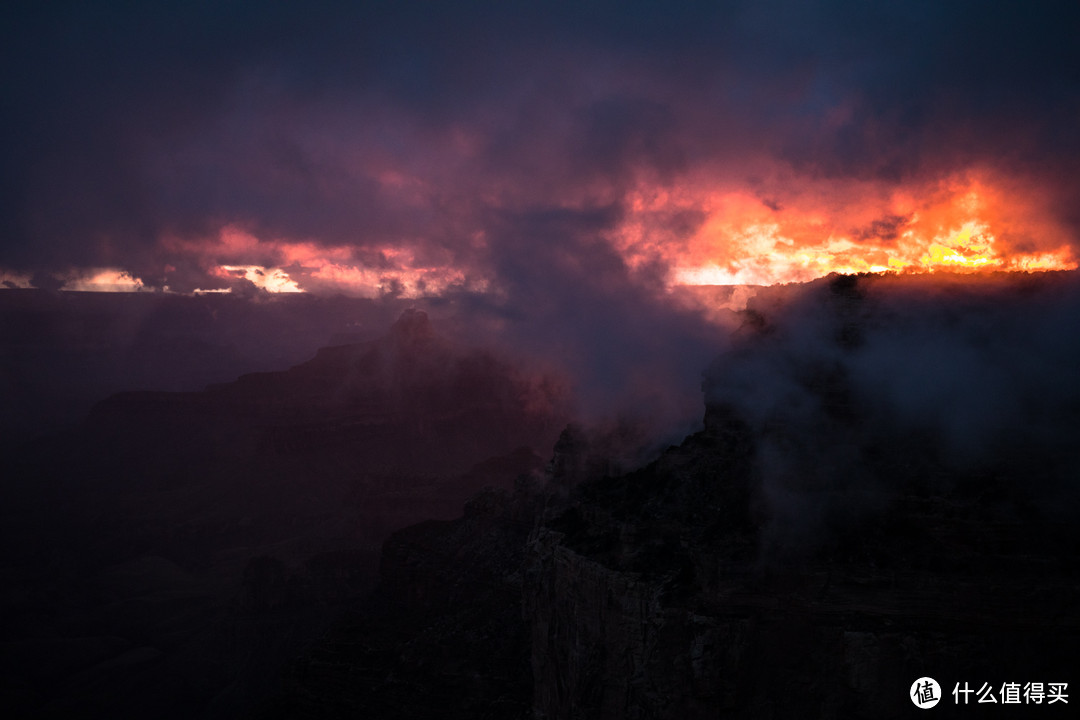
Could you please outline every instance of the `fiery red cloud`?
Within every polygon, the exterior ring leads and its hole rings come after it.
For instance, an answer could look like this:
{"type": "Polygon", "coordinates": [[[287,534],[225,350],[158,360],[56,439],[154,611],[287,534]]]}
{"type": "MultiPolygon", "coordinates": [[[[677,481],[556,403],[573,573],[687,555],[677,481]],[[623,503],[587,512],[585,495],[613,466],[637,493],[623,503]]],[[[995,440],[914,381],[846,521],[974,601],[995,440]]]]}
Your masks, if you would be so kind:
{"type": "MultiPolygon", "coordinates": [[[[628,210],[608,238],[631,268],[659,260],[667,269],[668,285],[770,284],[807,281],[836,272],[973,272],[1070,270],[1078,266],[1067,234],[1036,191],[985,172],[968,171],[931,183],[896,188],[870,182],[798,182],[797,178],[776,183],[783,195],[768,196],[733,187],[715,187],[705,178],[669,186],[654,185],[633,190],[626,199],[628,210]],[[694,221],[672,230],[670,217],[694,217],[694,221]]],[[[496,278],[477,279],[476,267],[419,264],[407,243],[367,250],[367,264],[352,248],[278,240],[263,240],[235,227],[225,227],[214,241],[170,246],[199,254],[219,278],[244,277],[268,292],[311,291],[373,296],[392,288],[404,296],[436,295],[450,288],[461,288],[473,277],[471,288],[483,290],[497,284],[496,278]],[[273,266],[247,264],[260,257],[272,259],[273,266]]]]}
{"type": "Polygon", "coordinates": [[[535,303],[534,290],[556,273],[592,282],[616,265],[607,281],[641,280],[653,288],[689,284],[769,284],[808,280],[834,272],[1033,271],[1077,267],[1076,157],[1075,35],[1056,10],[998,9],[974,28],[964,4],[824,4],[814,11],[782,1],[665,9],[661,18],[622,7],[541,17],[461,9],[385,15],[375,6],[343,14],[337,34],[316,14],[243,12],[228,20],[207,7],[187,26],[165,12],[72,38],[62,28],[85,26],[80,9],[64,22],[43,15],[7,42],[13,76],[7,152],[0,161],[0,285],[90,289],[145,289],[414,296],[483,292],[535,303]],[[252,27],[249,43],[235,44],[232,31],[191,32],[234,22],[252,27]],[[193,37],[210,38],[197,52],[180,50],[193,37]]]}
{"type": "MultiPolygon", "coordinates": [[[[898,187],[858,181],[801,182],[796,177],[774,182],[777,194],[714,185],[705,176],[670,185],[655,184],[632,190],[625,199],[627,211],[607,238],[631,268],[658,261],[667,268],[667,285],[770,284],[807,281],[836,272],[963,272],[1068,270],[1078,267],[1067,229],[1060,225],[1037,191],[988,172],[967,171],[930,183],[898,187]],[[693,220],[672,229],[670,219],[679,215],[693,220]]],[[[200,291],[225,291],[240,278],[267,292],[310,292],[372,297],[389,292],[404,296],[440,295],[450,289],[488,290],[497,286],[497,277],[484,277],[482,269],[465,265],[424,263],[419,257],[423,242],[403,240],[373,247],[328,246],[317,241],[259,237],[238,225],[228,224],[213,237],[197,239],[164,238],[159,245],[172,255],[190,258],[222,285],[200,291]]],[[[76,270],[63,278],[65,290],[132,291],[144,288],[143,280],[120,268],[76,270]]],[[[27,287],[29,278],[9,273],[10,286],[27,287]]],[[[482,245],[482,229],[475,233],[482,245]]]]}
{"type": "Polygon", "coordinates": [[[915,187],[883,188],[872,183],[846,182],[789,189],[780,200],[733,189],[710,190],[700,186],[640,194],[634,201],[634,216],[620,239],[629,256],[656,251],[672,266],[672,281],[690,284],[767,284],[806,281],[835,272],[1031,271],[1077,268],[1067,229],[1060,226],[1036,193],[987,175],[969,172],[915,187]],[[700,213],[701,224],[681,241],[660,246],[649,242],[649,215],[669,213],[680,206],[700,213]]]}

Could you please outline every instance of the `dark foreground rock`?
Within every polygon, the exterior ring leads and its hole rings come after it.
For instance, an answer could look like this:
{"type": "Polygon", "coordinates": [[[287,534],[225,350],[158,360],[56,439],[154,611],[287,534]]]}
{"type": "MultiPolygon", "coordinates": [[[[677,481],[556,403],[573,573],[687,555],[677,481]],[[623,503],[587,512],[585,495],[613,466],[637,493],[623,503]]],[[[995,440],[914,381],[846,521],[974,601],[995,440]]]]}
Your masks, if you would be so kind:
{"type": "Polygon", "coordinates": [[[458,521],[430,521],[395,533],[384,546],[380,586],[374,594],[287,669],[279,695],[255,715],[264,720],[291,718],[531,718],[532,689],[528,628],[521,613],[522,569],[527,543],[545,498],[524,475],[513,492],[486,490],[471,499],[458,521]]]}
{"type": "MultiPolygon", "coordinates": [[[[1000,686],[1005,682],[1072,682],[1077,643],[1080,639],[1080,588],[1075,527],[1009,514],[980,494],[901,495],[879,512],[815,545],[763,556],[768,530],[767,519],[755,514],[751,467],[740,459],[737,424],[729,421],[727,431],[712,429],[667,452],[659,461],[629,476],[587,483],[579,488],[574,501],[531,536],[522,604],[530,627],[536,717],[553,718],[803,718],[901,717],[918,710],[906,698],[912,681],[934,676],[950,694],[956,682],[1000,686]]],[[[951,696],[936,709],[940,715],[958,711],[951,696]]]]}
{"type": "MultiPolygon", "coordinates": [[[[278,698],[259,713],[260,718],[416,717],[565,718],[896,718],[920,711],[906,698],[912,681],[934,676],[945,689],[938,715],[959,713],[950,692],[956,683],[1000,687],[1004,682],[1070,682],[1080,630],[1076,529],[1033,516],[1025,519],[969,489],[925,495],[917,483],[860,522],[840,524],[813,545],[762,552],[772,532],[755,485],[754,443],[747,427],[722,408],[710,408],[705,429],[635,473],[590,478],[565,494],[556,472],[570,463],[567,437],[542,491],[486,492],[473,499],[460,520],[426,523],[398,532],[384,546],[380,590],[290,667],[278,698]]],[[[1039,707],[1043,715],[1065,716],[1069,706],[1039,707]]]]}
{"type": "MultiPolygon", "coordinates": [[[[418,496],[423,467],[436,459],[412,450],[446,440],[426,422],[434,416],[447,426],[471,421],[456,410],[472,383],[454,383],[455,392],[408,394],[383,423],[401,429],[400,443],[376,443],[361,424],[333,432],[296,417],[305,433],[231,484],[192,470],[224,467],[218,457],[144,476],[135,450],[111,488],[56,478],[5,518],[5,538],[49,540],[15,553],[4,567],[4,700],[44,716],[154,717],[364,718],[889,718],[921,713],[908,696],[917,677],[934,677],[943,689],[936,716],[1068,717],[1076,702],[1049,704],[1051,683],[1076,691],[1076,649],[1080,636],[1080,382],[1080,343],[1061,331],[1080,314],[1080,284],[1070,277],[1037,284],[951,289],[943,301],[841,278],[814,284],[773,307],[752,308],[733,345],[706,374],[704,428],[627,474],[620,443],[568,427],[543,474],[528,450],[493,457],[445,484],[455,492],[501,483],[474,496],[459,519],[427,522],[397,531],[382,546],[378,589],[361,602],[358,570],[371,560],[353,519],[418,496]],[[336,485],[329,465],[365,446],[409,460],[409,473],[370,475],[368,484],[336,485]],[[1042,705],[1005,706],[1003,684],[1041,683],[1047,692],[1042,705]],[[323,468],[321,490],[295,482],[298,467],[323,468]],[[56,514],[67,520],[34,535],[31,526],[56,514]],[[997,704],[978,703],[982,687],[992,688],[997,704]],[[953,687],[977,693],[957,706],[953,687]],[[96,492],[122,504],[90,502],[96,492]]],[[[281,377],[259,377],[208,394],[258,417],[293,417],[265,398],[338,398],[323,379],[369,366],[370,349],[334,352],[290,377],[289,394],[268,391],[281,377]]],[[[157,398],[126,398],[118,417],[151,425],[157,398]]],[[[246,425],[252,448],[278,436],[272,427],[246,425]]],[[[350,381],[348,405],[367,402],[363,383],[350,381]]],[[[480,411],[475,428],[495,427],[507,417],[480,411]]],[[[426,347],[422,325],[404,334],[426,347]]],[[[449,438],[448,463],[465,450],[449,438]]]]}
{"type": "Polygon", "coordinates": [[[542,494],[479,499],[460,521],[403,530],[384,548],[380,600],[294,665],[275,717],[523,717],[550,719],[766,718],[890,718],[921,714],[909,696],[914,680],[933,676],[943,688],[936,716],[1068,717],[1077,701],[1004,704],[1004,684],[1063,683],[1075,692],[1080,622],[1080,479],[1077,342],[1057,334],[1080,306],[1074,277],[947,289],[944,301],[847,277],[817,283],[779,308],[752,309],[735,345],[707,374],[704,429],[634,472],[620,473],[589,455],[588,437],[570,429],[558,440],[542,494]],[[983,686],[992,689],[996,703],[978,702],[983,686]]]}

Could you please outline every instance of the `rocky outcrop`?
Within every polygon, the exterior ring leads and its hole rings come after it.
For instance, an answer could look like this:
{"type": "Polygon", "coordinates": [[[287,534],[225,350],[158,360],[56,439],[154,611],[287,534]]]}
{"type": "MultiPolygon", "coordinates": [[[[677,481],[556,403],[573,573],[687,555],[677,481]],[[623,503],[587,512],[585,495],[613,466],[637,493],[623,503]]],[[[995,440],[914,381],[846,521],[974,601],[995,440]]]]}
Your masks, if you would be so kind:
{"type": "MultiPolygon", "coordinates": [[[[17,709],[64,713],[81,703],[106,717],[123,690],[128,716],[143,716],[183,688],[186,699],[157,715],[233,717],[259,697],[258,717],[623,718],[890,718],[917,711],[907,698],[913,679],[934,676],[947,695],[936,715],[963,714],[949,695],[954,683],[1069,682],[1080,632],[1080,516],[1074,347],[1040,325],[1032,336],[1025,312],[1040,301],[1039,288],[938,302],[879,294],[860,280],[835,279],[790,292],[783,305],[752,308],[732,347],[707,373],[704,428],[631,473],[634,436],[626,427],[602,434],[568,427],[546,465],[526,448],[499,455],[451,477],[420,473],[435,455],[396,467],[394,457],[418,458],[424,447],[448,447],[446,467],[486,446],[460,444],[440,423],[481,430],[508,416],[473,423],[455,410],[463,397],[481,410],[521,386],[493,369],[483,358],[456,364],[433,387],[426,359],[441,353],[419,317],[410,317],[384,344],[331,349],[300,369],[260,376],[203,394],[126,396],[102,407],[99,433],[74,437],[87,461],[72,478],[24,474],[6,509],[4,532],[35,549],[4,567],[6,624],[17,633],[5,647],[6,695],[17,709]],[[381,547],[378,591],[360,602],[364,573],[379,538],[417,517],[453,514],[449,490],[474,493],[461,517],[400,528],[381,547]],[[990,395],[1014,414],[985,418],[956,402],[990,395]],[[109,449],[121,426],[149,440],[135,449],[109,449]],[[1026,346],[986,333],[987,314],[1020,339],[1026,346]],[[351,454],[371,459],[359,480],[341,460],[351,454]],[[242,443],[204,444],[201,433],[233,432],[242,443]],[[63,536],[36,526],[63,509],[63,536]],[[1016,380],[1016,386],[968,383],[969,367],[981,378],[1016,380]],[[325,629],[289,666],[278,688],[277,668],[325,629]],[[1029,378],[1024,363],[1036,354],[1044,374],[1029,378]],[[409,360],[388,373],[382,359],[397,353],[409,360]],[[402,432],[399,446],[376,434],[389,426],[402,432]],[[389,389],[374,412],[372,387],[389,389]],[[911,301],[932,312],[911,316],[911,301]],[[221,417],[218,427],[191,419],[221,417]],[[111,483],[84,480],[109,472],[111,483]],[[927,368],[950,371],[927,380],[927,368]],[[194,460],[180,450],[199,444],[194,460]]],[[[1066,715],[1069,704],[1040,707],[1038,715],[1066,715]]],[[[1058,325],[1076,315],[1046,306],[1058,325]]]]}
{"type": "Polygon", "coordinates": [[[862,523],[840,528],[817,546],[763,553],[769,533],[767,515],[754,509],[753,464],[739,461],[741,442],[751,440],[727,412],[712,407],[704,431],[635,474],[580,485],[570,503],[553,512],[529,540],[522,605],[530,628],[536,718],[820,718],[899,717],[914,709],[905,696],[913,680],[929,674],[951,690],[953,683],[1065,677],[1080,633],[1080,583],[1076,575],[1076,529],[1041,519],[1005,518],[981,496],[959,491],[927,497],[915,492],[900,496],[862,523]]]}
{"type": "MultiPolygon", "coordinates": [[[[901,443],[874,460],[881,481],[891,479],[894,495],[859,514],[846,510],[797,547],[777,539],[776,521],[761,488],[758,436],[731,406],[710,405],[702,430],[636,472],[608,475],[583,431],[570,427],[560,440],[543,489],[522,481],[513,493],[486,491],[474,497],[458,521],[426,523],[397,532],[383,547],[380,591],[291,666],[284,691],[264,717],[396,717],[613,718],[890,718],[917,711],[906,696],[916,677],[934,676],[948,694],[955,683],[1065,682],[1080,632],[1076,529],[1041,515],[1026,515],[1004,474],[992,484],[953,472],[951,489],[929,491],[924,477],[911,477],[911,466],[933,472],[936,457],[913,457],[911,448],[901,443]]],[[[945,717],[963,710],[945,702],[936,711],[945,717]]]]}
{"type": "MultiPolygon", "coordinates": [[[[1071,317],[1080,295],[1060,277],[1032,287],[955,286],[949,299],[909,296],[901,281],[841,277],[810,285],[778,307],[751,312],[731,351],[718,359],[707,375],[704,429],[634,473],[587,478],[547,512],[527,551],[523,607],[530,627],[535,717],[551,719],[664,718],[888,718],[918,712],[907,696],[915,678],[936,677],[946,694],[937,715],[963,713],[950,694],[956,683],[1001,688],[1002,682],[1068,682],[1080,633],[1080,503],[1075,492],[1077,395],[1069,370],[1077,348],[1026,318],[1071,317]],[[1038,353],[1054,389],[1050,392],[1017,360],[1038,353]],[[988,396],[1014,416],[976,416],[988,396]],[[984,378],[1014,377],[1015,385],[971,384],[966,372],[984,378]],[[1045,299],[1066,287],[1071,300],[1056,306],[1045,299]],[[985,333],[985,317],[998,317],[997,336],[985,333]]],[[[568,453],[582,443],[564,443],[558,468],[581,467],[568,453]]],[[[1039,711],[1064,712],[1062,703],[1039,711]]]]}
{"type": "MultiPolygon", "coordinates": [[[[914,679],[934,676],[945,691],[936,716],[972,715],[950,695],[955,684],[1069,682],[1080,632],[1080,533],[1069,493],[1077,459],[1063,439],[1078,431],[1068,395],[1039,399],[1046,436],[1017,435],[966,464],[924,426],[904,426],[865,363],[879,344],[895,355],[914,345],[904,333],[925,330],[922,319],[894,323],[898,309],[867,291],[857,279],[841,278],[817,284],[809,304],[787,297],[781,311],[751,312],[732,353],[720,359],[707,380],[704,428],[634,472],[619,472],[605,439],[570,426],[556,443],[542,492],[478,495],[460,520],[409,527],[383,547],[381,606],[368,605],[350,626],[336,630],[294,667],[279,717],[531,717],[545,720],[729,718],[733,719],[892,718],[919,712],[907,697],[914,679]]],[[[1039,715],[1068,716],[1069,705],[1040,706],[1039,715]]],[[[963,312],[950,310],[951,329],[968,321],[963,312]]]]}
{"type": "Polygon", "coordinates": [[[637,717],[626,713],[631,708],[640,709],[643,705],[641,681],[644,676],[662,611],[659,601],[659,589],[635,574],[614,570],[578,554],[562,545],[563,534],[543,529],[530,544],[530,582],[523,596],[523,607],[531,629],[532,663],[535,683],[534,704],[542,717],[573,717],[580,708],[591,708],[602,717],[637,717]]]}
{"type": "Polygon", "coordinates": [[[430,521],[396,532],[384,545],[378,590],[289,667],[278,695],[259,710],[258,718],[486,718],[509,720],[531,717],[532,684],[527,627],[520,610],[522,567],[526,544],[546,498],[530,475],[521,475],[513,492],[485,489],[468,501],[461,518],[451,521],[430,521]]]}

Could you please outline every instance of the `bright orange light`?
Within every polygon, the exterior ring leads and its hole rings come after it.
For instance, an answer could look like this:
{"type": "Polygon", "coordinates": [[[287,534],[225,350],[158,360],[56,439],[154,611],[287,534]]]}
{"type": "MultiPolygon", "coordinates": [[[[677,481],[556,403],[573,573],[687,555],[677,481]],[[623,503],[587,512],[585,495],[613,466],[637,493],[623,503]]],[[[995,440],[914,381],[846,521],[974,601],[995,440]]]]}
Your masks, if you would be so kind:
{"type": "Polygon", "coordinates": [[[1037,193],[988,175],[972,172],[923,186],[884,188],[871,182],[801,182],[793,178],[782,184],[788,196],[782,203],[737,189],[710,190],[705,181],[684,188],[642,191],[630,200],[631,215],[615,239],[632,267],[658,256],[673,267],[672,284],[770,284],[807,281],[834,272],[960,272],[1064,270],[1077,268],[1066,231],[1057,224],[1037,193]],[[692,231],[673,240],[655,218],[670,218],[677,213],[696,212],[700,222],[692,231]]]}
{"type": "MultiPolygon", "coordinates": [[[[1050,203],[1055,194],[984,169],[971,169],[946,178],[897,184],[874,180],[811,178],[774,166],[762,165],[751,183],[723,180],[724,169],[702,170],[673,182],[644,181],[626,196],[621,188],[559,198],[571,208],[621,201],[626,210],[618,227],[606,234],[631,270],[653,283],[658,267],[668,268],[667,287],[711,285],[767,285],[808,281],[834,273],[908,273],[1072,270],[1078,268],[1074,239],[1050,203]]],[[[317,238],[261,237],[242,225],[226,224],[209,237],[161,237],[160,249],[191,261],[210,275],[225,279],[246,279],[268,292],[340,293],[359,297],[440,295],[460,289],[476,292],[494,292],[500,285],[484,262],[488,241],[482,225],[462,217],[461,245],[439,248],[423,236],[386,238],[378,242],[324,244],[317,238]]],[[[120,269],[88,269],[63,275],[64,289],[129,291],[142,288],[142,280],[120,269]]],[[[378,177],[386,187],[416,188],[418,180],[389,170],[378,177]]],[[[30,277],[0,270],[0,287],[29,287],[30,277]]],[[[165,291],[174,268],[166,267],[162,285],[165,291]]],[[[506,201],[492,194],[490,203],[506,201]]]]}
{"type": "Polygon", "coordinates": [[[294,293],[302,291],[295,281],[291,279],[287,273],[279,268],[268,268],[254,265],[240,266],[223,265],[216,269],[214,274],[224,278],[234,277],[243,278],[251,282],[257,287],[271,293],[294,293]]]}
{"type": "Polygon", "coordinates": [[[5,289],[28,289],[33,287],[31,275],[7,270],[0,268],[0,290],[5,289]]]}
{"type": "Polygon", "coordinates": [[[124,270],[112,268],[104,268],[81,272],[72,272],[66,278],[61,290],[66,291],[97,292],[135,292],[143,289],[144,285],[141,279],[124,270]]]}

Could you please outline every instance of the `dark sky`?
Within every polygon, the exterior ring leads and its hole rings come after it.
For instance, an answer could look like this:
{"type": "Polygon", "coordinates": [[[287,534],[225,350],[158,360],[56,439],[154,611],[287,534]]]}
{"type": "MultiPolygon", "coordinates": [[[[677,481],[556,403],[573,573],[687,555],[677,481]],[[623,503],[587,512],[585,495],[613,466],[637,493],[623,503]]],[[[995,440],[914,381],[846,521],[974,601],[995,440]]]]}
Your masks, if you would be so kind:
{"type": "Polygon", "coordinates": [[[535,273],[614,273],[650,280],[713,263],[738,281],[803,279],[836,267],[884,264],[886,256],[916,263],[937,235],[955,237],[968,222],[974,235],[952,243],[968,258],[989,252],[998,267],[1020,266],[1014,257],[1071,259],[1079,225],[1080,10],[1075,2],[754,2],[713,3],[236,3],[6,3],[0,22],[2,93],[0,156],[0,271],[47,286],[109,267],[178,290],[228,286],[252,268],[282,268],[302,289],[437,292],[448,287],[513,294],[535,273]],[[818,254],[796,268],[779,251],[802,248],[818,254]],[[979,208],[963,205],[974,192],[979,208]]]}

